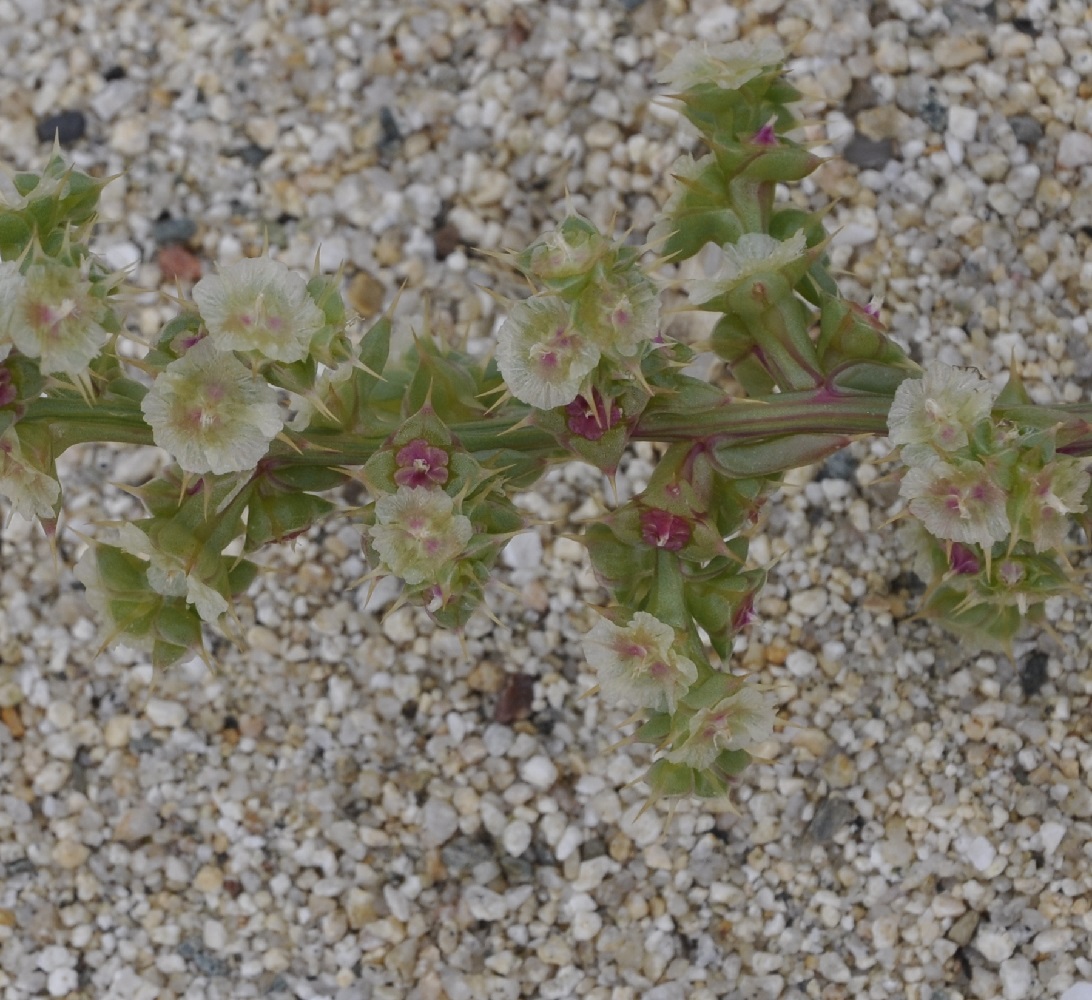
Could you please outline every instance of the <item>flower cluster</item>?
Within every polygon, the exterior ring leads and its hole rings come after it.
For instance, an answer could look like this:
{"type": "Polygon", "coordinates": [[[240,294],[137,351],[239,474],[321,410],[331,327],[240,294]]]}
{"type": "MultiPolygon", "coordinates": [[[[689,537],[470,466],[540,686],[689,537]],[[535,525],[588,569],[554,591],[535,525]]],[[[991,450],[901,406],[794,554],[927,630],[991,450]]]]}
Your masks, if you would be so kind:
{"type": "Polygon", "coordinates": [[[498,332],[497,364],[511,394],[521,401],[543,411],[571,405],[579,395],[590,400],[597,391],[604,400],[618,395],[611,382],[629,382],[638,377],[640,359],[659,330],[659,298],[653,282],[639,268],[633,248],[611,244],[587,220],[571,215],[553,233],[535,243],[516,260],[530,279],[542,284],[547,291],[515,305],[498,332]]]}
{"type": "Polygon", "coordinates": [[[899,493],[926,531],[913,541],[919,554],[917,571],[934,585],[925,609],[942,610],[952,624],[983,633],[984,638],[1002,646],[1009,643],[1025,616],[1037,613],[1046,599],[1069,589],[1060,553],[1070,529],[1069,515],[1083,513],[1091,479],[1082,459],[1057,452],[1055,428],[1027,427],[992,415],[999,391],[976,373],[936,364],[919,379],[906,380],[897,390],[889,412],[889,433],[908,466],[899,493]]]}

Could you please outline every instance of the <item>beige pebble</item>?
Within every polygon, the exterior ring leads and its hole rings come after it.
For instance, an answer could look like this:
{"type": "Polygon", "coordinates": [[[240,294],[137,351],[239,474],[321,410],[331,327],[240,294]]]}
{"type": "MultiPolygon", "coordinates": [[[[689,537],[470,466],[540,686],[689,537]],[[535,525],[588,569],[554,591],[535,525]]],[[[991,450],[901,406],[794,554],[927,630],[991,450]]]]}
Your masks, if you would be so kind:
{"type": "Polygon", "coordinates": [[[52,852],[52,859],[59,866],[66,869],[76,869],[86,862],[90,854],[88,847],[76,841],[68,839],[63,839],[56,844],[52,852]]]}

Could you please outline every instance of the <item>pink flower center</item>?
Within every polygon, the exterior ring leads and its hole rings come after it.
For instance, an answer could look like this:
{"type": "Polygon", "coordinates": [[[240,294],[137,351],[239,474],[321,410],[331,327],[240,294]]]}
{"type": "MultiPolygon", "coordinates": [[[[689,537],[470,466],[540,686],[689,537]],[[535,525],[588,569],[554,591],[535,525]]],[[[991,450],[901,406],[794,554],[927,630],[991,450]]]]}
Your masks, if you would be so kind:
{"type": "Polygon", "coordinates": [[[641,515],[642,539],[648,545],[670,551],[678,551],[688,544],[692,535],[692,528],[688,521],[667,511],[659,509],[645,510],[641,515]]]}

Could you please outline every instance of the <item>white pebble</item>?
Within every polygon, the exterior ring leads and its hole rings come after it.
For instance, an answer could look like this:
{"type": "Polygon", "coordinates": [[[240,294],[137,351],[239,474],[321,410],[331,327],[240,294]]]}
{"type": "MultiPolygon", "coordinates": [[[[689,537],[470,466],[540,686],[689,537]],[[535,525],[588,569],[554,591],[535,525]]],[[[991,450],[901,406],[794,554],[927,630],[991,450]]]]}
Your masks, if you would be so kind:
{"type": "Polygon", "coordinates": [[[36,796],[52,795],[61,789],[67,781],[70,773],[70,766],[60,761],[51,761],[39,770],[33,781],[33,789],[36,796]]]}
{"type": "Polygon", "coordinates": [[[52,725],[61,730],[68,729],[75,723],[76,713],[72,705],[66,702],[58,701],[50,704],[47,709],[47,718],[52,725]]]}
{"type": "Polygon", "coordinates": [[[139,248],[131,242],[127,241],[113,245],[105,250],[101,254],[107,266],[116,271],[125,271],[139,264],[142,256],[139,248]]]}
{"type": "Polygon", "coordinates": [[[790,673],[797,677],[802,678],[806,677],[813,673],[818,663],[817,657],[810,652],[803,650],[793,650],[786,659],[785,664],[790,673]]]}
{"type": "Polygon", "coordinates": [[[965,143],[972,142],[976,136],[978,120],[978,113],[973,109],[961,106],[954,106],[949,109],[947,128],[948,133],[955,138],[965,143]]]}
{"type": "Polygon", "coordinates": [[[470,886],[465,891],[464,898],[471,914],[475,919],[487,921],[498,921],[504,919],[507,913],[507,904],[505,898],[498,893],[481,886],[470,886]]]}
{"type": "Polygon", "coordinates": [[[37,954],[37,967],[48,974],[58,970],[76,966],[76,956],[68,949],[59,945],[51,945],[44,948],[37,954]]]}
{"type": "Polygon", "coordinates": [[[826,590],[822,588],[812,588],[793,595],[790,599],[790,606],[793,611],[805,617],[812,618],[821,613],[827,605],[828,597],[826,590]]]}
{"type": "Polygon", "coordinates": [[[543,548],[541,540],[536,531],[525,531],[514,536],[505,547],[502,553],[502,559],[505,565],[514,569],[534,569],[540,566],[542,560],[543,548]]]}
{"type": "Polygon", "coordinates": [[[428,800],[423,808],[422,821],[422,841],[428,846],[438,846],[449,840],[458,831],[458,813],[450,802],[433,797],[428,800]]]}
{"type": "Polygon", "coordinates": [[[997,852],[991,842],[985,836],[977,836],[970,841],[963,850],[964,855],[976,869],[981,872],[989,868],[995,859],[997,852]]]}
{"type": "Polygon", "coordinates": [[[506,851],[510,856],[517,857],[523,854],[530,845],[532,838],[532,828],[526,821],[517,819],[512,821],[506,826],[503,836],[503,845],[506,851]]]}
{"type": "Polygon", "coordinates": [[[575,913],[572,921],[571,928],[573,939],[577,941],[589,941],[594,939],[599,933],[602,927],[602,919],[596,911],[582,911],[575,913]]]}
{"type": "Polygon", "coordinates": [[[1031,964],[1025,957],[1015,957],[1002,962],[999,971],[1005,1000],[1021,1000],[1032,995],[1031,990],[1034,978],[1034,972],[1031,964]]]}
{"type": "Polygon", "coordinates": [[[155,726],[165,728],[179,728],[185,723],[188,713],[184,706],[178,702],[154,698],[148,701],[145,711],[148,718],[155,726]]]}
{"type": "Polygon", "coordinates": [[[77,971],[72,968],[60,968],[49,974],[47,985],[49,995],[55,997],[65,996],[73,992],[78,986],[79,979],[77,971]]]}
{"type": "Polygon", "coordinates": [[[125,812],[119,820],[114,831],[115,839],[125,842],[135,842],[151,835],[158,830],[161,824],[156,811],[149,806],[142,805],[125,812]]]}
{"type": "Polygon", "coordinates": [[[1057,157],[1057,163],[1059,167],[1072,169],[1087,165],[1092,164],[1092,136],[1083,132],[1072,131],[1063,136],[1060,142],[1057,157]]]}
{"type": "Polygon", "coordinates": [[[570,824],[565,830],[555,847],[555,856],[559,862],[563,862],[575,852],[579,847],[583,840],[583,836],[580,830],[570,824]]]}
{"type": "Polygon", "coordinates": [[[1062,995],[1060,1000],[1092,1000],[1092,983],[1086,982],[1078,982],[1071,985],[1062,995]]]}
{"type": "Polygon", "coordinates": [[[1048,857],[1053,855],[1057,849],[1065,835],[1066,831],[1066,827],[1061,824],[1049,821],[1042,824],[1039,833],[1044,852],[1048,857]]]}
{"type": "Polygon", "coordinates": [[[984,958],[991,963],[998,964],[1011,957],[1014,950],[1014,944],[1007,932],[995,930],[987,927],[978,931],[975,940],[975,945],[984,958]]]}
{"type": "Polygon", "coordinates": [[[536,755],[523,763],[520,767],[519,772],[522,779],[534,787],[543,790],[549,789],[557,779],[558,773],[557,768],[549,758],[543,755],[536,755]]]}
{"type": "Polygon", "coordinates": [[[208,919],[204,922],[203,931],[203,941],[205,946],[211,950],[215,951],[219,951],[223,949],[226,943],[226,932],[223,923],[217,920],[212,919],[208,919]]]}

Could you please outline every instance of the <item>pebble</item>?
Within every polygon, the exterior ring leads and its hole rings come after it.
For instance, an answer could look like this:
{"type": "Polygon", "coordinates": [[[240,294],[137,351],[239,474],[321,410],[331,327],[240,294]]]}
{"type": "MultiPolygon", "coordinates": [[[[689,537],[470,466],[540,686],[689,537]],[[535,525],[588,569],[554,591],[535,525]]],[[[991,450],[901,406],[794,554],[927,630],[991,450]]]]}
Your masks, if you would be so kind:
{"type": "Polygon", "coordinates": [[[1092,982],[1077,982],[1069,986],[1061,996],[1059,1000],[1092,1000],[1092,982]]]}
{"type": "Polygon", "coordinates": [[[49,995],[53,997],[61,997],[66,996],[77,989],[79,982],[78,972],[72,968],[60,968],[49,973],[47,984],[49,995]]]}
{"type": "Polygon", "coordinates": [[[68,781],[71,773],[70,765],[61,761],[51,761],[42,767],[34,777],[33,788],[35,795],[40,796],[53,795],[60,791],[68,781]]]}
{"type": "Polygon", "coordinates": [[[41,118],[36,125],[36,134],[39,142],[51,143],[56,139],[63,149],[73,145],[85,136],[87,129],[87,119],[82,111],[73,109],[59,112],[41,118]]]}
{"type": "Polygon", "coordinates": [[[541,790],[547,790],[553,786],[558,777],[558,770],[555,764],[547,757],[543,755],[536,755],[521,763],[519,770],[520,777],[529,784],[541,790]]]}
{"type": "Polygon", "coordinates": [[[479,886],[470,886],[465,891],[463,897],[472,916],[476,919],[491,922],[500,921],[507,915],[508,909],[504,896],[489,889],[479,886]]]}
{"type": "Polygon", "coordinates": [[[149,699],[145,708],[145,713],[150,721],[157,727],[175,729],[182,727],[186,722],[188,715],[187,709],[179,702],[154,698],[149,699]]]}
{"type": "Polygon", "coordinates": [[[985,959],[994,964],[1002,963],[1012,955],[1015,947],[1014,943],[1008,932],[994,929],[988,926],[981,926],[975,938],[975,946],[985,959]]]}
{"type": "Polygon", "coordinates": [[[1026,958],[1020,956],[1005,960],[1001,963],[999,971],[1003,993],[1005,1000],[1024,1000],[1031,996],[1031,991],[1035,978],[1034,970],[1031,964],[1026,958]]]}
{"type": "Polygon", "coordinates": [[[964,850],[964,855],[977,871],[984,872],[992,865],[997,855],[996,847],[984,836],[977,836],[970,840],[964,850]]]}
{"type": "Polygon", "coordinates": [[[527,850],[531,843],[533,832],[531,827],[525,820],[514,820],[506,826],[503,837],[503,845],[508,854],[514,856],[520,856],[527,850]]]}
{"type": "Polygon", "coordinates": [[[107,747],[114,749],[124,747],[129,743],[133,720],[131,716],[125,715],[115,715],[107,720],[103,729],[103,739],[107,747]]]}
{"type": "Polygon", "coordinates": [[[150,836],[160,828],[161,822],[159,816],[155,810],[149,806],[144,805],[127,810],[118,821],[114,829],[115,839],[125,842],[136,842],[150,836]]]}
{"type": "Polygon", "coordinates": [[[61,839],[54,847],[52,853],[52,859],[60,867],[66,869],[73,869],[78,868],[86,862],[90,854],[90,850],[85,845],[70,839],[61,839]]]}
{"type": "Polygon", "coordinates": [[[423,808],[421,825],[423,842],[429,846],[436,847],[446,843],[458,831],[459,825],[458,813],[451,803],[442,799],[430,797],[423,808]]]}
{"type": "Polygon", "coordinates": [[[1075,169],[1092,164],[1092,136],[1086,132],[1071,131],[1066,133],[1061,139],[1058,147],[1057,162],[1058,167],[1064,169],[1075,169]]]}
{"type": "Polygon", "coordinates": [[[818,659],[813,653],[803,650],[795,650],[788,655],[785,661],[785,666],[792,675],[799,678],[805,678],[814,673],[818,665],[818,659]]]}

